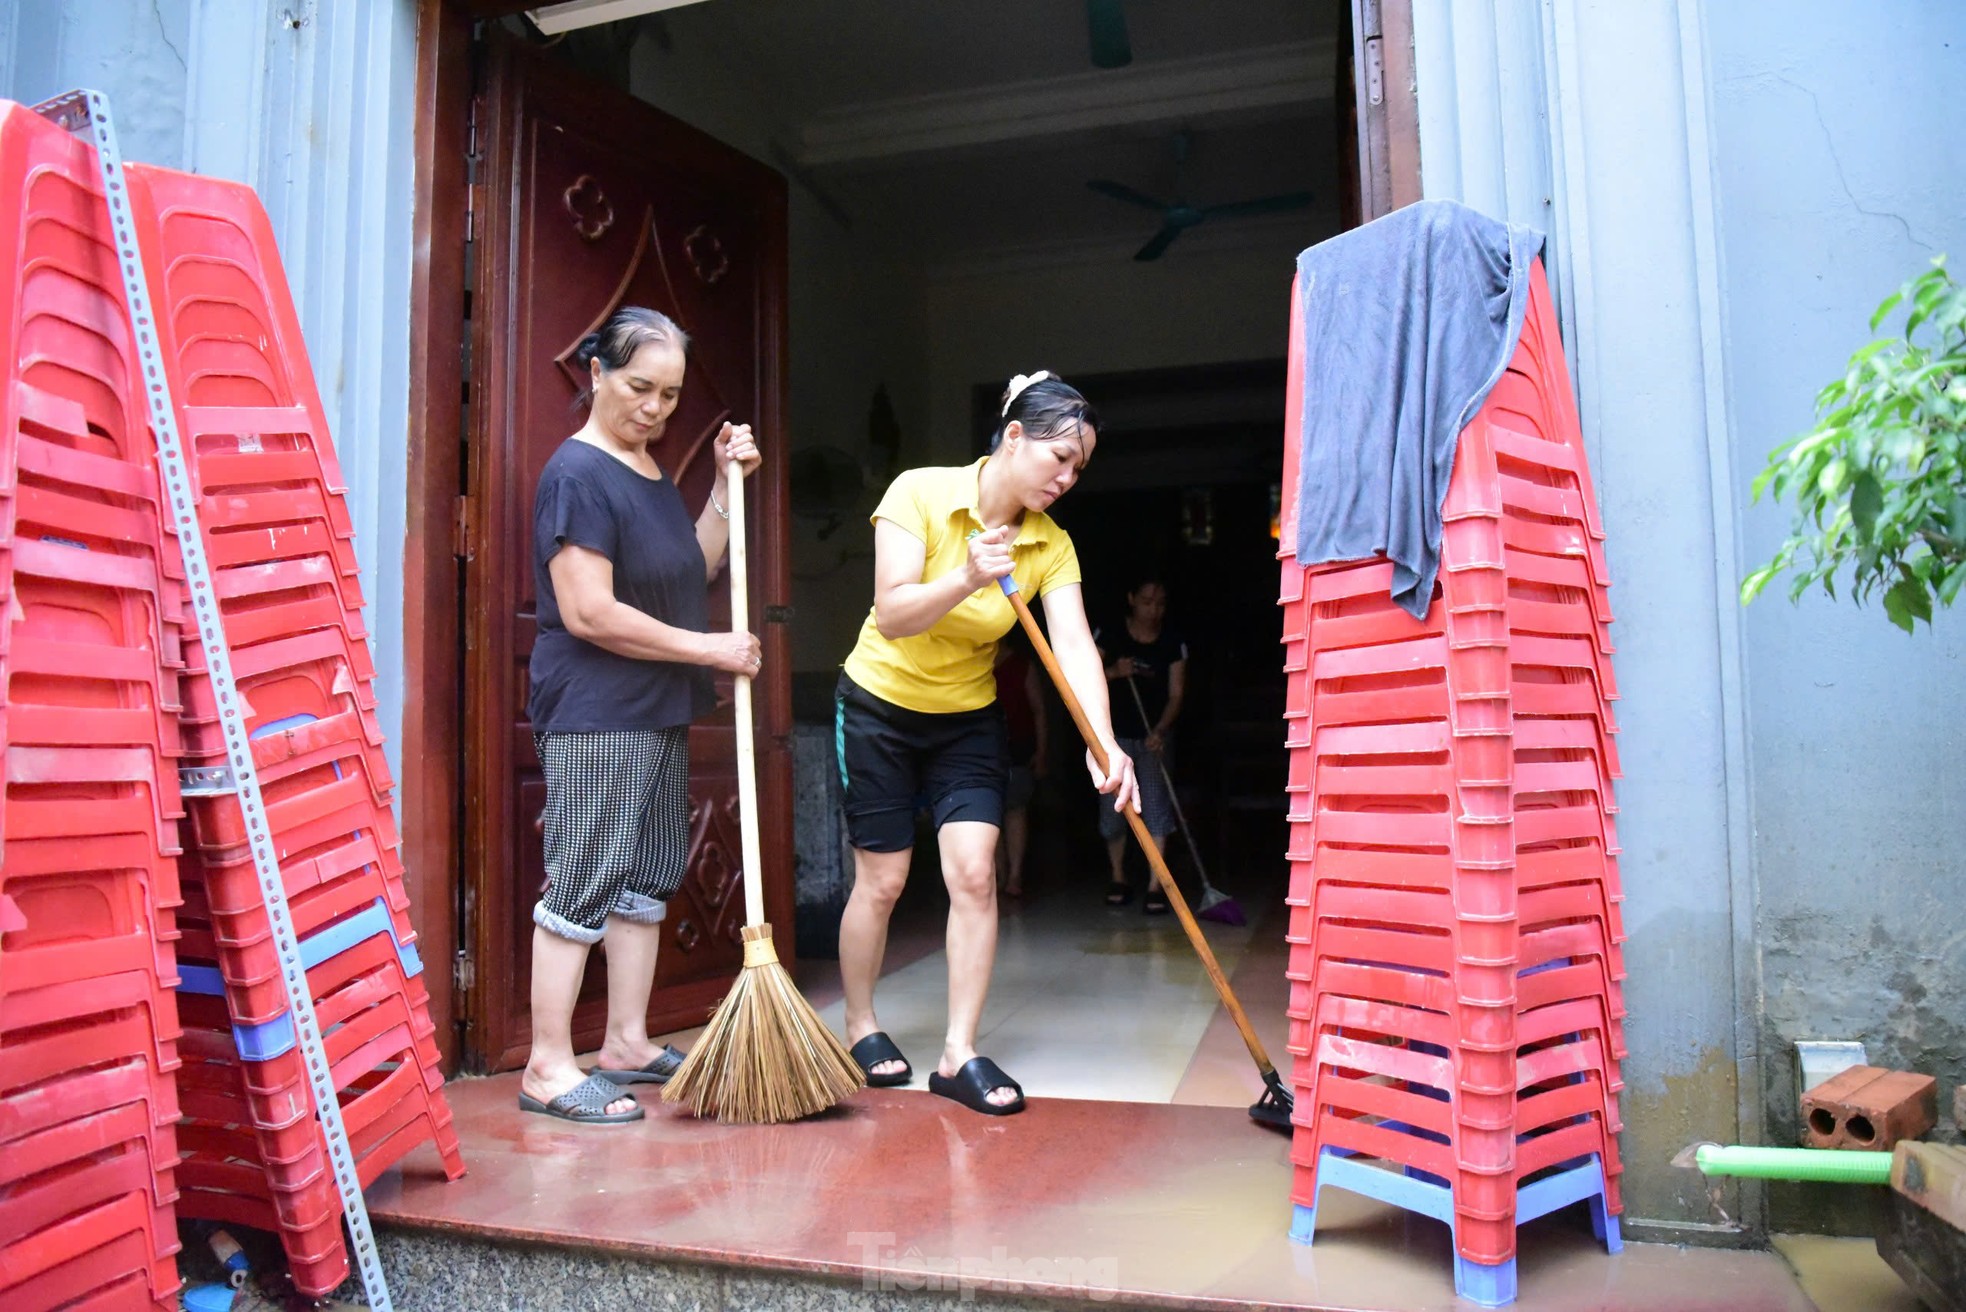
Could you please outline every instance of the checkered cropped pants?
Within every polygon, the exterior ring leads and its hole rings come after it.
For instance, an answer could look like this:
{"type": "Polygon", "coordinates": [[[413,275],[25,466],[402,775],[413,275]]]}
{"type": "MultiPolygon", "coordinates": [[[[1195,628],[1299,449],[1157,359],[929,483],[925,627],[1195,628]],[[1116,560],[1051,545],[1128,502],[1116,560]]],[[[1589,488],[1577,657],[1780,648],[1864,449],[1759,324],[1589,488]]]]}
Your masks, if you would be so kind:
{"type": "Polygon", "coordinates": [[[587,944],[601,940],[609,914],[646,925],[660,922],[686,871],[689,843],[688,727],[663,729],[534,735],[548,790],[544,821],[544,856],[549,885],[532,913],[535,924],[560,937],[587,944]]]}

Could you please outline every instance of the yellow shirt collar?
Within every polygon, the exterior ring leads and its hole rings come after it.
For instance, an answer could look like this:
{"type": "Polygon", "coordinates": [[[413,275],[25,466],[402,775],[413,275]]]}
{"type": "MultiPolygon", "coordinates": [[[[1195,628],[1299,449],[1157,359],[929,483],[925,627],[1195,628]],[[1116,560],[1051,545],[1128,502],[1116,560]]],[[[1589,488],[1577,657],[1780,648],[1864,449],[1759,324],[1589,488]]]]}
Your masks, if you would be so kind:
{"type": "MultiPolygon", "coordinates": [[[[968,503],[960,509],[979,530],[987,528],[980,510],[980,478],[983,468],[991,457],[987,454],[966,468],[965,479],[970,494],[968,503]]],[[[1011,544],[1013,548],[1037,545],[1040,539],[1036,513],[1026,509],[1019,520],[1018,534],[1011,544]]]]}

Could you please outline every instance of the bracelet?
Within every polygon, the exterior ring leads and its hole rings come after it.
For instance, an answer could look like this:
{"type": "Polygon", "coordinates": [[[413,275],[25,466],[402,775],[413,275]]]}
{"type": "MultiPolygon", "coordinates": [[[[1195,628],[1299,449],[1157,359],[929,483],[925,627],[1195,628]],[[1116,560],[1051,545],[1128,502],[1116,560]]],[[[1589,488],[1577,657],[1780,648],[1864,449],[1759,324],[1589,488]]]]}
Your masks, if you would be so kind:
{"type": "Polygon", "coordinates": [[[710,504],[724,521],[730,520],[730,513],[716,498],[715,491],[713,483],[709,496],[710,504]]]}

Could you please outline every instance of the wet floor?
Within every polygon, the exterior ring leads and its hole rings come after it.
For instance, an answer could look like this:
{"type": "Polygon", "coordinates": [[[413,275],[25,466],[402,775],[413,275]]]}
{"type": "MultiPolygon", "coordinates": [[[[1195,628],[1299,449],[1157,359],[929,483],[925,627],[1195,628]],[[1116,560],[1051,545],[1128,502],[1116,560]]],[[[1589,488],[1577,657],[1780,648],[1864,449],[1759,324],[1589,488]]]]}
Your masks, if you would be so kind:
{"type": "MultiPolygon", "coordinates": [[[[867,1090],[823,1118],[787,1127],[720,1127],[652,1106],[650,1119],[632,1127],[574,1127],[515,1112],[516,1076],[458,1082],[451,1093],[471,1172],[452,1185],[420,1154],[369,1192],[377,1217],[488,1236],[831,1275],[891,1274],[899,1283],[946,1271],[988,1287],[1180,1307],[1225,1306],[1410,1310],[1456,1308],[1446,1227],[1344,1194],[1329,1194],[1315,1247],[1289,1241],[1287,1141],[1251,1125],[1237,1109],[1048,1098],[1016,1118],[988,1119],[920,1091],[867,1090]]],[[[1735,1312],[1812,1312],[1816,1309],[1780,1255],[1631,1244],[1615,1258],[1602,1253],[1581,1213],[1548,1217],[1522,1231],[1520,1309],[1729,1309],[1735,1312]]]]}
{"type": "MultiPolygon", "coordinates": [[[[1105,907],[1094,898],[1053,896],[1009,911],[980,1047],[1024,1083],[1033,1103],[1020,1117],[989,1119],[916,1089],[865,1091],[828,1115],[795,1126],[731,1128],[693,1121],[647,1097],[650,1119],[630,1127],[577,1127],[515,1112],[517,1076],[456,1082],[450,1092],[471,1173],[453,1185],[421,1154],[369,1192],[380,1217],[489,1236],[829,1275],[888,1275],[905,1288],[938,1278],[1024,1292],[1170,1306],[1420,1310],[1470,1307],[1454,1298],[1447,1227],[1345,1193],[1327,1193],[1315,1247],[1290,1242],[1288,1140],[1250,1124],[1242,1110],[1260,1089],[1250,1062],[1173,921],[1105,907]]],[[[1865,1242],[1809,1239],[1761,1253],[1633,1244],[1611,1257],[1593,1240],[1580,1207],[1522,1229],[1519,1309],[1728,1309],[1732,1312],[1896,1312],[1903,1289],[1865,1242]]],[[[938,923],[898,925],[878,1000],[884,1025],[924,1072],[939,1051],[947,992],[938,923]]],[[[1209,937],[1275,1058],[1285,1061],[1281,935],[1212,925],[1209,937]]],[[[799,972],[808,998],[837,1024],[837,968],[814,961],[799,972]]]]}

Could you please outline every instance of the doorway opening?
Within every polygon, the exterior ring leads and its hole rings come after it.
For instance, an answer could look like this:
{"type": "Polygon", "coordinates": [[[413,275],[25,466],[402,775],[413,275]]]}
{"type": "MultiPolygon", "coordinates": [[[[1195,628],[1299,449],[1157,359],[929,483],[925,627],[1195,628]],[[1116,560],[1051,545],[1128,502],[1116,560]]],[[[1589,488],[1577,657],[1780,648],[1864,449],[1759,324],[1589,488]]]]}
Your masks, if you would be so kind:
{"type": "MultiPolygon", "coordinates": [[[[1190,695],[1172,753],[1178,792],[1213,880],[1245,902],[1256,924],[1220,944],[1226,967],[1274,937],[1280,978],[1281,930],[1256,913],[1281,910],[1282,790],[1272,524],[1280,470],[1287,297],[1296,252],[1353,224],[1375,201],[1375,139],[1359,125],[1350,69],[1360,48],[1349,4],[1238,0],[1200,12],[1175,0],[1132,0],[1123,8],[1130,63],[1104,68],[1083,7],[1027,0],[980,8],[856,0],[820,7],[747,0],[713,0],[547,39],[516,16],[496,23],[534,55],[586,80],[605,119],[604,91],[651,108],[783,179],[783,413],[767,457],[791,474],[779,558],[788,586],[781,641],[791,680],[784,744],[805,770],[805,739],[829,736],[832,684],[870,603],[872,552],[868,512],[901,468],[972,460],[1009,375],[1049,367],[1082,388],[1109,422],[1095,467],[1056,513],[1079,546],[1094,625],[1117,622],[1127,579],[1145,566],[1165,574],[1177,626],[1194,649],[1190,695]]],[[[1193,956],[1168,919],[1110,918],[1092,792],[1054,699],[1052,782],[1035,805],[1031,896],[1005,921],[1007,943],[1022,933],[1036,952],[1026,963],[1069,991],[1096,976],[1101,959],[1134,958],[1150,974],[1193,956]]],[[[801,808],[796,900],[808,995],[821,1005],[837,987],[824,933],[805,932],[848,877],[835,842],[830,870],[801,808]]],[[[931,843],[922,843],[887,968],[932,976],[944,901],[931,843]]],[[[528,871],[466,869],[463,919],[519,903],[528,871]]],[[[1033,1093],[1169,1101],[1179,1090],[1040,1086],[1033,1093]]],[[[523,1053],[508,1044],[470,1054],[479,1068],[506,1066],[523,1053]]],[[[1190,1061],[1204,1047],[1205,1007],[1183,1041],[1190,1061]]],[[[1281,997],[1265,1039],[1282,1057],[1281,997]]],[[[466,759],[465,831],[477,806],[466,759]]],[[[991,1012],[1012,998],[1001,966],[991,1012]]],[[[487,176],[475,196],[494,196],[510,180],[487,176]]],[[[523,976],[516,960],[494,972],[509,987],[523,976]]],[[[1182,843],[1169,851],[1192,896],[1182,843]]]]}

